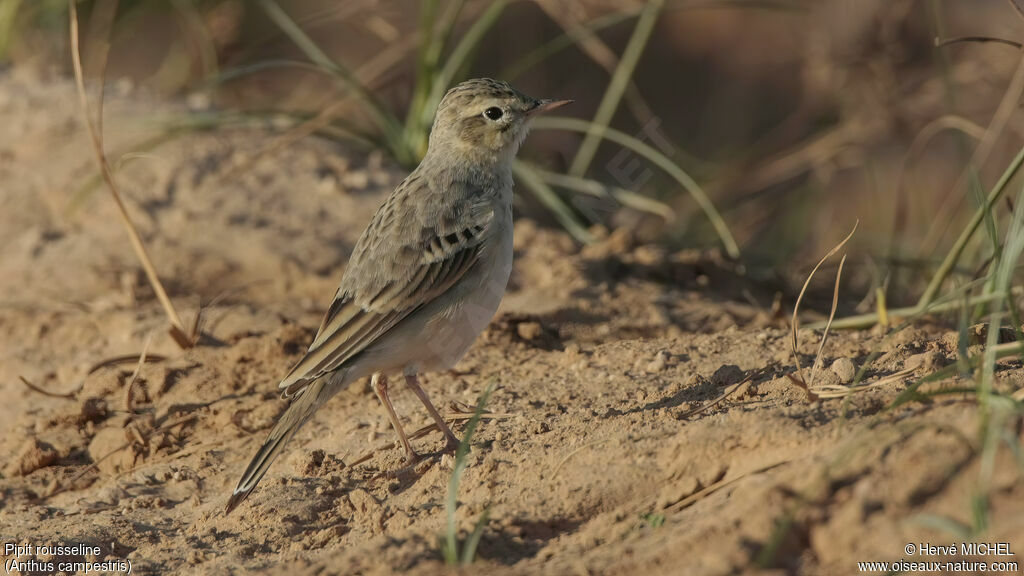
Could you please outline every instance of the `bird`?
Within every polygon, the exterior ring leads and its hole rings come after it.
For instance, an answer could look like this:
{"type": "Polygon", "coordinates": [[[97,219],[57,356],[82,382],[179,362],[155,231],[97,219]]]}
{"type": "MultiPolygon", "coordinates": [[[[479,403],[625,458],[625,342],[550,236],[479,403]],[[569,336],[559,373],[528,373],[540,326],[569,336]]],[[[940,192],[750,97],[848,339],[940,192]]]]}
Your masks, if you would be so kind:
{"type": "Polygon", "coordinates": [[[400,372],[446,439],[446,450],[454,450],[460,444],[419,383],[419,373],[451,370],[495,315],[511,273],[513,257],[513,182],[511,164],[535,117],[573,101],[531,98],[503,81],[483,78],[466,80],[449,89],[439,101],[423,159],[379,207],[355,245],[337,291],[308,350],[280,382],[279,387],[290,402],[243,473],[226,504],[227,515],[251,494],[288,442],[328,399],[354,382],[367,377],[384,408],[405,454],[404,466],[414,465],[420,458],[403,429],[389,395],[388,377],[400,372]]]}

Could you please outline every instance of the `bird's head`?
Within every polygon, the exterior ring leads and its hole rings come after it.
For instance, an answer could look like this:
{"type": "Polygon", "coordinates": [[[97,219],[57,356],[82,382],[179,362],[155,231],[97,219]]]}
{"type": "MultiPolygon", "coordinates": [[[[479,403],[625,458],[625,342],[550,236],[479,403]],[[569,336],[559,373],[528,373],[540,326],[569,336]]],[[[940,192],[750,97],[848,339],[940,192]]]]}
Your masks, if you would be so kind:
{"type": "Polygon", "coordinates": [[[536,99],[521,93],[505,82],[488,79],[475,79],[462,82],[448,91],[439,104],[431,132],[428,153],[455,154],[473,159],[507,162],[513,158],[529,130],[531,121],[536,115],[568,104],[571,100],[536,99]]]}

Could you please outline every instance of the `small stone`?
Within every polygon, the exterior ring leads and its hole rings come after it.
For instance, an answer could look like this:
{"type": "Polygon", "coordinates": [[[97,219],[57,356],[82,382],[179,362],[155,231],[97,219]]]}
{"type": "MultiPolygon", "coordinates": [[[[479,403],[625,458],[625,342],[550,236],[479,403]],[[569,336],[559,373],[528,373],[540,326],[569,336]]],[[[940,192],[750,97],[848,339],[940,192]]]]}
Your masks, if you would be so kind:
{"type": "Polygon", "coordinates": [[[831,365],[830,369],[839,379],[842,384],[848,384],[852,382],[856,376],[857,366],[848,358],[842,357],[836,359],[831,365]]]}
{"type": "Polygon", "coordinates": [[[905,368],[910,369],[916,369],[920,368],[928,371],[932,371],[940,367],[942,362],[942,355],[938,352],[934,350],[930,350],[925,352],[908,357],[904,364],[905,368]]]}
{"type": "Polygon", "coordinates": [[[745,373],[736,365],[723,365],[712,374],[710,381],[716,386],[728,386],[741,381],[745,377],[745,373]]]}
{"type": "Polygon", "coordinates": [[[440,466],[446,470],[450,470],[454,469],[454,458],[450,454],[446,453],[441,456],[440,466]]]}
{"type": "Polygon", "coordinates": [[[669,357],[669,353],[663,350],[657,353],[652,361],[647,364],[644,370],[649,373],[656,373],[665,370],[669,357]]]}
{"type": "Polygon", "coordinates": [[[22,476],[27,475],[36,470],[53,464],[58,458],[58,452],[51,445],[34,438],[30,438],[23,446],[18,456],[8,464],[6,471],[7,476],[22,476]]]}
{"type": "Polygon", "coordinates": [[[537,322],[522,322],[517,325],[517,332],[520,338],[524,340],[530,341],[540,337],[543,332],[542,326],[537,322]]]}
{"type": "Polygon", "coordinates": [[[665,259],[665,251],[662,247],[655,245],[644,245],[635,249],[633,254],[637,264],[644,266],[654,267],[663,266],[665,259]]]}

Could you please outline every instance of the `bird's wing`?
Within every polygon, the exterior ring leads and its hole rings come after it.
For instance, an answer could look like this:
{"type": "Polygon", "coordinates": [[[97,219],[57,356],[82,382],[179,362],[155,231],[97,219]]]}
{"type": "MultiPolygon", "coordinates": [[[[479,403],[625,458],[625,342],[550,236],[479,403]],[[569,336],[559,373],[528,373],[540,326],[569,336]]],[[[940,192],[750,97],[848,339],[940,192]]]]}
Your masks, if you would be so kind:
{"type": "Polygon", "coordinates": [[[414,311],[443,294],[461,279],[479,259],[483,240],[494,219],[493,207],[479,195],[468,194],[469,198],[478,197],[480,201],[465,201],[467,195],[438,194],[414,172],[379,209],[358,242],[347,267],[339,289],[308,352],[279,384],[289,397],[309,383],[341,367],[414,311]],[[462,197],[461,202],[444,199],[462,197]]]}

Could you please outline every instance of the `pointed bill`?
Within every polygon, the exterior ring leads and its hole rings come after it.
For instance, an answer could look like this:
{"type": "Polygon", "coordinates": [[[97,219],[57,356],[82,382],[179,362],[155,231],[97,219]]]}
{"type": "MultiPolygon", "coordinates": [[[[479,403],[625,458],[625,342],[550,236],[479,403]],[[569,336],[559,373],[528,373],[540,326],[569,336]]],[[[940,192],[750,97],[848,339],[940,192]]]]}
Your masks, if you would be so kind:
{"type": "Polygon", "coordinates": [[[535,114],[548,112],[574,102],[574,100],[563,100],[541,99],[536,107],[532,108],[529,112],[531,116],[535,114]]]}

